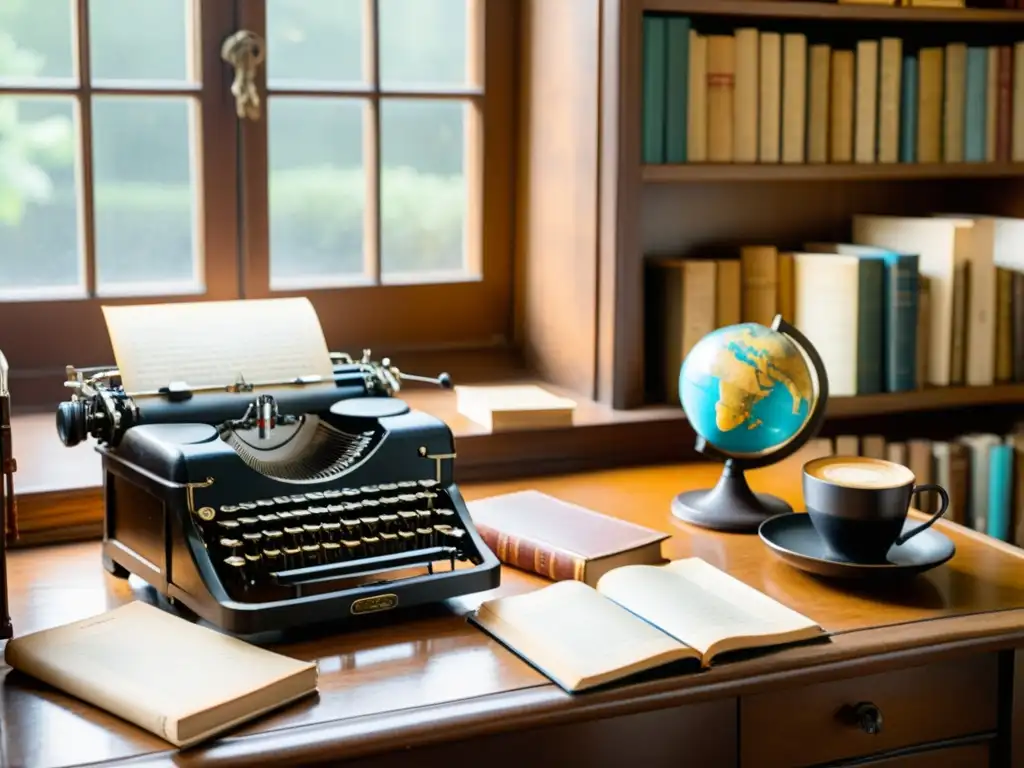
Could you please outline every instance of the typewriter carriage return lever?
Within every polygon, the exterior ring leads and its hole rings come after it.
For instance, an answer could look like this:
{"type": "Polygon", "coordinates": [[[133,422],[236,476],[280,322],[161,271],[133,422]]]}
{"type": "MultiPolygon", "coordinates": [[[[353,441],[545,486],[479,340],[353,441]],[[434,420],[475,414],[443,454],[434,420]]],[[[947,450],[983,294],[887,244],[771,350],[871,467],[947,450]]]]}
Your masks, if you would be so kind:
{"type": "Polygon", "coordinates": [[[413,409],[395,395],[406,380],[452,387],[447,373],[434,379],[404,374],[386,358],[377,364],[366,351],[359,360],[332,354],[333,383],[311,378],[192,389],[185,386],[147,393],[125,393],[117,371],[103,368],[90,375],[68,368],[72,398],[57,410],[57,430],[64,445],[74,445],[92,434],[102,458],[105,488],[103,565],[116,576],[138,575],[173,603],[227,631],[243,635],[292,629],[489,590],[500,584],[500,563],[477,532],[454,477],[455,437],[443,420],[413,409]]]}

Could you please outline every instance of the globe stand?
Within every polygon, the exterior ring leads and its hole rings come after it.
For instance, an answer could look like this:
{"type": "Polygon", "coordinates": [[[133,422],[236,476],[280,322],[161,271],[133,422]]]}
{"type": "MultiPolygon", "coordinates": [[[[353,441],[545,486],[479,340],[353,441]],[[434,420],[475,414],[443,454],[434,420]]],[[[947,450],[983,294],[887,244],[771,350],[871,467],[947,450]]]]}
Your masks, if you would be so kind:
{"type": "Polygon", "coordinates": [[[817,351],[803,334],[776,315],[770,328],[790,337],[806,354],[810,361],[815,380],[816,399],[808,421],[796,436],[783,446],[768,454],[741,458],[729,456],[713,447],[699,434],[695,448],[698,453],[725,462],[719,481],[713,488],[689,491],[678,494],[671,503],[671,512],[677,518],[698,526],[718,531],[744,533],[755,532],[763,521],[775,515],[793,513],[792,507],[780,498],[766,493],[755,493],[750,489],[745,476],[745,471],[777,463],[794,454],[818,433],[824,420],[828,396],[828,385],[825,367],[817,351]]]}
{"type": "Polygon", "coordinates": [[[749,532],[755,530],[767,518],[775,515],[794,512],[792,507],[780,498],[767,493],[754,493],[748,485],[743,469],[737,466],[732,459],[727,459],[718,483],[712,489],[683,492],[677,495],[672,501],[672,512],[675,517],[700,526],[730,532],[749,532]]]}

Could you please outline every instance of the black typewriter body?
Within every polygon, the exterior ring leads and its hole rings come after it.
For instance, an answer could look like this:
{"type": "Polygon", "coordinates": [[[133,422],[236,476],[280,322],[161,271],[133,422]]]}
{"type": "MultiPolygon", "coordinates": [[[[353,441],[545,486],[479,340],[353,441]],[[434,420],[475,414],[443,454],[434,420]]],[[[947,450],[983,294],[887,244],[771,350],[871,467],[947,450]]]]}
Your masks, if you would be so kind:
{"type": "MultiPolygon", "coordinates": [[[[453,475],[454,437],[445,422],[408,407],[402,399],[370,390],[336,399],[339,393],[329,387],[290,402],[301,404],[302,412],[265,411],[265,419],[232,420],[231,425],[160,418],[148,424],[146,401],[135,402],[132,426],[98,443],[104,477],[105,508],[103,564],[115,576],[135,574],[172,602],[231,634],[248,635],[356,620],[362,615],[426,604],[494,588],[500,583],[500,564],[475,529],[453,475]]],[[[158,399],[155,414],[168,411],[158,399]]]]}

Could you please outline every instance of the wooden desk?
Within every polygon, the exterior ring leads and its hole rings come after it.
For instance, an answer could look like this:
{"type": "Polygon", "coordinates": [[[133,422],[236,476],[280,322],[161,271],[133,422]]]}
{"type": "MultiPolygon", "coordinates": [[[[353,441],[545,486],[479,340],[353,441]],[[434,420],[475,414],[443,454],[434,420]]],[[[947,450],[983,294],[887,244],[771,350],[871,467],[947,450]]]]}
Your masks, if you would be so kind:
{"type": "MultiPolygon", "coordinates": [[[[649,681],[571,697],[465,621],[462,615],[490,593],[402,616],[377,616],[364,627],[300,638],[275,646],[296,657],[319,660],[322,673],[319,697],[279,712],[206,746],[176,754],[154,736],[8,671],[0,688],[0,731],[3,765],[32,767],[88,764],[214,766],[339,764],[365,766],[484,764],[521,765],[744,766],[823,764],[872,755],[871,766],[1024,765],[1024,552],[942,521],[938,527],[957,542],[955,559],[904,587],[883,593],[845,591],[794,570],[772,558],[755,536],[712,534],[675,522],[668,513],[670,498],[681,489],[706,486],[716,479],[718,467],[701,465],[613,471],[532,481],[464,487],[468,499],[516,488],[535,487],[575,502],[670,531],[667,556],[700,556],[836,631],[832,641],[730,663],[703,673],[649,681]],[[883,731],[872,736],[837,715],[844,705],[872,702],[883,714],[883,731]]],[[[130,599],[154,600],[145,585],[116,581],[101,570],[96,543],[12,552],[10,559],[12,616],[18,635],[92,615],[130,599]]],[[[799,504],[799,456],[784,465],[751,473],[751,484],[799,504]]],[[[544,580],[506,569],[499,593],[537,588],[544,580]]]]}

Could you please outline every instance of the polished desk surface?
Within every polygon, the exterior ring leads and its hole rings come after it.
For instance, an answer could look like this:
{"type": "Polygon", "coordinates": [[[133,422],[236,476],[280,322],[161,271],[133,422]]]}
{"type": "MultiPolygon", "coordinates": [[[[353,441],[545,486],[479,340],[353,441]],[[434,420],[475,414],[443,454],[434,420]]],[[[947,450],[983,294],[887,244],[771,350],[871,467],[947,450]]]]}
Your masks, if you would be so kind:
{"type": "MultiPolygon", "coordinates": [[[[464,613],[485,598],[537,588],[548,582],[525,573],[504,568],[501,588],[409,614],[376,616],[361,628],[311,635],[272,644],[279,652],[320,662],[321,678],[319,695],[251,724],[208,745],[174,755],[174,764],[248,765],[268,756],[297,758],[309,750],[345,757],[446,737],[468,736],[513,723],[517,728],[592,711],[610,714],[641,695],[679,703],[720,692],[748,690],[852,662],[883,668],[886,659],[911,649],[973,643],[1024,644],[1024,552],[942,520],[936,527],[954,539],[958,551],[952,561],[898,589],[864,591],[840,588],[795,570],[773,557],[755,535],[727,535],[700,530],[671,518],[668,505],[676,492],[712,485],[721,468],[712,464],[621,470],[464,487],[467,500],[523,488],[536,488],[564,499],[672,533],[663,550],[668,558],[699,556],[815,620],[835,634],[830,642],[788,649],[723,666],[698,674],[650,681],[572,697],[464,620],[464,613]]],[[[168,745],[137,728],[7,670],[0,689],[2,765],[61,766],[138,758],[132,766],[168,758],[168,745]]],[[[98,543],[84,543],[10,553],[11,613],[17,635],[91,616],[131,599],[154,600],[153,592],[140,582],[116,580],[100,568],[98,543]]],[[[752,488],[773,492],[800,508],[799,455],[778,466],[749,473],[752,488]]],[[[185,657],[167,663],[189,663],[185,657]]]]}

